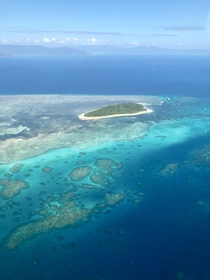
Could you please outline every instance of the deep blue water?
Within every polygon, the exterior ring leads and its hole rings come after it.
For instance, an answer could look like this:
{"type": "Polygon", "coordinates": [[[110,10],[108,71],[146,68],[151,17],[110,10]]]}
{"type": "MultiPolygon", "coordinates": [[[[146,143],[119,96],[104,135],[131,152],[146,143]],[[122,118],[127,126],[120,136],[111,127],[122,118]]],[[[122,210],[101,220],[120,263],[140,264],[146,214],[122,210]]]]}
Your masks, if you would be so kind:
{"type": "Polygon", "coordinates": [[[107,56],[73,56],[53,57],[49,56],[2,58],[0,60],[0,94],[95,94],[110,95],[114,94],[123,95],[163,95],[208,97],[210,93],[210,56],[111,56],[107,56]]]}

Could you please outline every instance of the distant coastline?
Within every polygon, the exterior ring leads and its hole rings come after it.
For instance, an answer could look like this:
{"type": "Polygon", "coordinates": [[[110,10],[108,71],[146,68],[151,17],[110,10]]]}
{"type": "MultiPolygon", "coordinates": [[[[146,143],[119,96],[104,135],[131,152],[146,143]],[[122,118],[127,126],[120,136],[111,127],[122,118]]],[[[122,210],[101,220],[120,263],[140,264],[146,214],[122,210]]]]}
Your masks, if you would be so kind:
{"type": "Polygon", "coordinates": [[[87,112],[83,113],[78,116],[80,120],[95,120],[107,118],[117,117],[134,116],[142,114],[154,112],[151,109],[147,108],[141,104],[139,103],[133,103],[135,105],[140,107],[139,111],[124,113],[118,112],[119,108],[119,106],[123,105],[129,107],[132,103],[126,103],[124,104],[113,105],[105,107],[104,107],[87,112]],[[106,108],[110,108],[114,111],[113,112],[112,114],[106,113],[106,108]],[[98,111],[99,112],[103,110],[105,113],[104,115],[100,115],[100,112],[99,114],[100,116],[94,116],[94,114],[96,115],[98,111]],[[89,115],[91,116],[88,116],[89,115]]]}
{"type": "Polygon", "coordinates": [[[11,56],[19,56],[54,55],[56,56],[61,55],[93,55],[165,55],[205,55],[210,56],[210,49],[201,48],[201,49],[187,49],[166,48],[147,46],[134,46],[126,47],[107,45],[100,45],[95,44],[91,45],[79,45],[75,48],[74,46],[48,47],[44,45],[40,44],[30,45],[4,44],[0,44],[0,53],[11,56]]]}

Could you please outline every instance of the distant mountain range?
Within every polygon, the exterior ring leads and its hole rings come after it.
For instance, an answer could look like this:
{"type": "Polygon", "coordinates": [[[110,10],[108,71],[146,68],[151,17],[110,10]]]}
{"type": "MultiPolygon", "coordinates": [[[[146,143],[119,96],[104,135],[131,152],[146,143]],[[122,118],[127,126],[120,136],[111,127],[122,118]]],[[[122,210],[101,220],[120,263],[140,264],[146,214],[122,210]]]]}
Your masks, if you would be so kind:
{"type": "Polygon", "coordinates": [[[0,53],[0,57],[10,57],[12,56],[7,54],[1,53],[0,53]]]}
{"type": "Polygon", "coordinates": [[[142,47],[144,46],[136,47],[122,47],[103,45],[93,45],[79,46],[78,48],[64,47],[56,47],[58,48],[52,47],[51,48],[38,45],[0,45],[0,57],[16,56],[33,55],[106,55],[110,54],[129,55],[210,55],[210,50],[204,49],[172,49],[153,47],[142,47]]]}
{"type": "Polygon", "coordinates": [[[0,45],[0,55],[18,56],[29,55],[87,55],[87,53],[85,51],[73,48],[66,47],[50,48],[39,45],[0,45]]]}
{"type": "Polygon", "coordinates": [[[210,55],[210,48],[209,50],[203,49],[171,49],[155,47],[151,46],[147,47],[146,46],[128,47],[107,46],[105,45],[90,45],[88,46],[81,46],[80,49],[85,51],[90,54],[110,54],[139,55],[210,55]]]}

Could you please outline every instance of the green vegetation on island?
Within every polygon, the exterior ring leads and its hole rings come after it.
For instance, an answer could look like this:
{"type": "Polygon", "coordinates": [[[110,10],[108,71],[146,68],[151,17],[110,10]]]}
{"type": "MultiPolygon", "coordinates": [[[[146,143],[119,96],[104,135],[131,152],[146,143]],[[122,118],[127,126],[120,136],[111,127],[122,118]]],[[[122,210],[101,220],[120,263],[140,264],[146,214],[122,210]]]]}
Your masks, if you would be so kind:
{"type": "Polygon", "coordinates": [[[86,117],[101,117],[115,115],[122,115],[139,113],[145,111],[146,111],[146,109],[143,105],[136,103],[124,103],[120,104],[117,104],[108,106],[98,109],[88,112],[83,115],[86,117]]]}

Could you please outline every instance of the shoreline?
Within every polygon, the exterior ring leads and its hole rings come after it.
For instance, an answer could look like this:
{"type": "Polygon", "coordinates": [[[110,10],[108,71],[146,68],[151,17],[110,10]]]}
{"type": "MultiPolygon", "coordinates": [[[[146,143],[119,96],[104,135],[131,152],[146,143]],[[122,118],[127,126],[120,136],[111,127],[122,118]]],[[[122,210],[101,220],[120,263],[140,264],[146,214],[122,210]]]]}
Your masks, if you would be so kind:
{"type": "Polygon", "coordinates": [[[78,118],[82,120],[95,120],[102,119],[106,118],[119,117],[134,116],[148,113],[152,113],[154,111],[148,108],[144,107],[147,110],[145,111],[141,111],[136,113],[124,114],[119,114],[111,115],[96,117],[85,117],[85,114],[90,112],[86,112],[82,114],[78,115],[78,118]]]}

